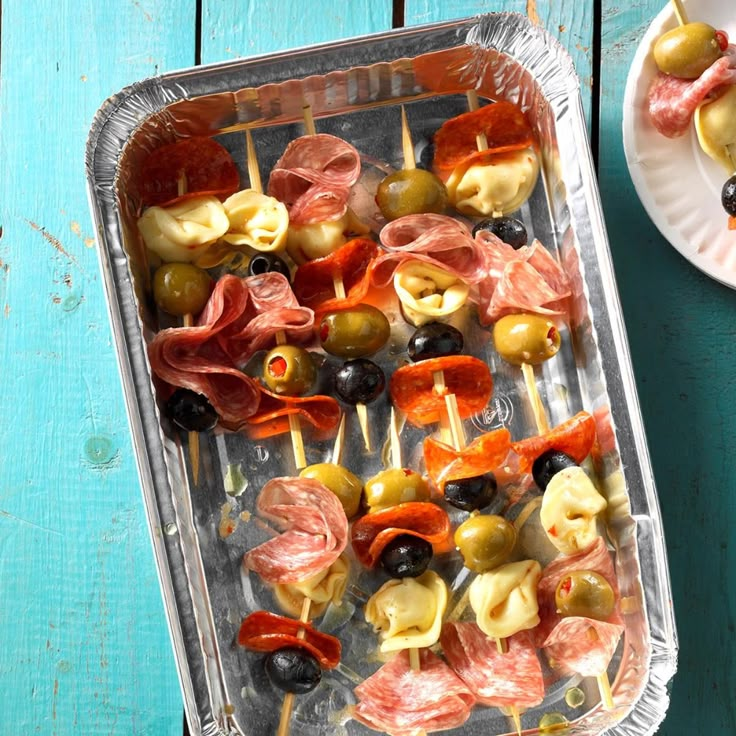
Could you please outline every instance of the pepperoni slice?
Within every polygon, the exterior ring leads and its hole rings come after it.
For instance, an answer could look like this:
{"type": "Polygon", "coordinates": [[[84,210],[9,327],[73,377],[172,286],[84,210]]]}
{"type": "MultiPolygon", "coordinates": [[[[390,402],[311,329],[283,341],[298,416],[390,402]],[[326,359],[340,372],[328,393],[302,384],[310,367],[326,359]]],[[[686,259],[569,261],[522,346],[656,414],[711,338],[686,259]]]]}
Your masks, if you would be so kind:
{"type": "Polygon", "coordinates": [[[729,216],[728,221],[728,229],[731,230],[736,230],[736,216],[729,216]]]}
{"type": "Polygon", "coordinates": [[[353,548],[360,562],[367,567],[372,568],[377,564],[386,545],[399,535],[407,534],[421,538],[431,543],[436,553],[442,553],[450,548],[451,525],[447,514],[441,507],[429,502],[406,502],[390,508],[363,516],[353,524],[351,535],[353,548]]]}
{"type": "Polygon", "coordinates": [[[192,137],[154,150],[146,159],[141,168],[140,194],[144,205],[149,206],[153,205],[166,206],[197,196],[211,195],[224,198],[236,192],[240,186],[240,179],[238,171],[228,151],[215,140],[205,137],[192,137]],[[180,177],[184,177],[186,184],[186,194],[178,195],[180,177]]]}
{"type": "Polygon", "coordinates": [[[324,669],[333,669],[339,664],[341,655],[341,643],[337,638],[313,628],[310,623],[305,623],[262,610],[253,612],[242,621],[237,638],[238,644],[249,650],[263,652],[272,652],[285,647],[298,647],[313,655],[324,669]],[[302,639],[297,636],[300,631],[304,632],[302,639]]]}
{"type": "Polygon", "coordinates": [[[476,136],[484,132],[489,145],[483,155],[519,150],[529,147],[534,141],[532,129],[525,115],[517,105],[506,101],[501,101],[470,112],[461,114],[445,122],[434,136],[435,150],[433,164],[436,174],[448,177],[456,167],[471,156],[477,156],[478,152],[476,136]]]}
{"type": "Polygon", "coordinates": [[[300,397],[280,396],[261,387],[261,399],[257,411],[248,418],[248,434],[253,439],[267,438],[290,431],[288,415],[298,415],[320,432],[327,433],[336,427],[340,418],[341,410],[337,401],[331,397],[323,395],[300,397]]]}
{"type": "Polygon", "coordinates": [[[528,438],[512,444],[512,448],[520,457],[519,468],[521,473],[530,472],[535,459],[545,452],[552,449],[563,452],[573,458],[577,463],[581,463],[590,453],[596,439],[596,429],[594,417],[587,412],[582,411],[570,419],[544,434],[528,438]]]}
{"type": "Polygon", "coordinates": [[[456,394],[460,418],[468,418],[485,407],[492,393],[493,383],[489,367],[482,361],[472,356],[454,355],[422,361],[418,363],[401,367],[392,376],[389,388],[394,405],[405,413],[412,423],[422,425],[438,422],[446,409],[444,395],[449,394],[456,394]],[[434,374],[443,371],[445,389],[444,393],[437,393],[434,374]]]}
{"type": "Polygon", "coordinates": [[[367,292],[370,282],[369,266],[378,253],[378,246],[374,241],[364,238],[356,238],[348,242],[329,255],[303,264],[297,269],[293,282],[292,288],[300,304],[321,313],[337,309],[346,309],[361,303],[367,292]],[[337,277],[341,278],[347,295],[346,299],[338,299],[335,295],[334,280],[337,277]]]}
{"type": "Polygon", "coordinates": [[[478,476],[498,468],[503,462],[511,448],[510,434],[507,429],[502,428],[481,435],[475,439],[464,449],[458,450],[431,437],[424,439],[424,456],[428,474],[438,488],[442,489],[443,485],[448,481],[478,476]]]}

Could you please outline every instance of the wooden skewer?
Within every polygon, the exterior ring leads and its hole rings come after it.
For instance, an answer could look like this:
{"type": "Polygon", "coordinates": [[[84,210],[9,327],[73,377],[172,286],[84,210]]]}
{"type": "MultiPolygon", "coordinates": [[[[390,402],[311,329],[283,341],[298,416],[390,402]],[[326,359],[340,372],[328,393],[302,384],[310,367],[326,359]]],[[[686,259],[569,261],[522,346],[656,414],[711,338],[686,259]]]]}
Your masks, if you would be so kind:
{"type": "Polygon", "coordinates": [[[674,12],[677,18],[679,25],[685,25],[689,23],[688,19],[687,14],[682,4],[681,0],[671,0],[674,12]]]}
{"type": "Polygon", "coordinates": [[[344,445],[345,430],[346,420],[346,415],[342,413],[332,454],[332,463],[340,466],[344,445]]]}

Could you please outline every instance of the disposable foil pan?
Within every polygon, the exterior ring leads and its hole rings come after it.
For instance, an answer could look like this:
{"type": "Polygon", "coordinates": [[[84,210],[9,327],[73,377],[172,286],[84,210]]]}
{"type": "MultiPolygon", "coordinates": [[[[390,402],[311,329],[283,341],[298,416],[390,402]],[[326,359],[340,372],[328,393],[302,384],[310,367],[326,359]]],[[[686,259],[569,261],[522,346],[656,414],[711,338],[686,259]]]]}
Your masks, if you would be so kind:
{"type": "MultiPolygon", "coordinates": [[[[676,669],[677,644],[661,521],[581,107],[578,81],[567,53],[545,32],[518,15],[494,14],[461,21],[401,30],[321,46],[167,74],[129,86],[104,104],[93,121],[86,158],[91,210],[97,227],[100,259],[148,519],[190,727],[194,734],[274,734],[282,697],[267,685],[257,657],[233,643],[242,617],[256,608],[276,609],[268,590],[240,569],[243,551],[266,538],[260,526],[246,519],[256,493],[268,478],[295,473],[288,438],[257,442],[220,430],[200,436],[202,463],[199,485],[193,486],[186,435],[175,430],[160,411],[146,352],[147,343],[162,325],[149,298],[150,266],[134,226],[140,207],[133,176],[149,150],[182,137],[212,134],[231,151],[247,187],[243,129],[253,129],[263,180],[290,139],[302,134],[302,105],[311,104],[318,130],[347,138],[362,152],[364,175],[355,195],[369,203],[379,177],[401,164],[398,105],[406,104],[418,150],[442,121],[466,110],[465,90],[476,89],[481,99],[514,101],[526,111],[540,141],[542,177],[518,216],[563,264],[574,286],[573,305],[562,352],[537,372],[551,424],[557,424],[583,408],[596,416],[601,453],[595,469],[599,486],[608,499],[608,535],[614,547],[627,629],[608,672],[616,705],[612,712],[602,709],[594,682],[574,678],[549,687],[543,704],[521,715],[525,733],[536,733],[539,717],[550,711],[564,712],[571,724],[568,733],[633,735],[653,732],[665,715],[668,684],[676,669]],[[587,694],[585,707],[573,711],[564,701],[567,688],[577,683],[587,694]]],[[[291,731],[304,735],[369,733],[348,715],[355,685],[377,669],[376,638],[362,617],[362,602],[377,587],[372,577],[355,574],[343,607],[329,609],[318,625],[342,638],[345,653],[340,668],[327,674],[314,693],[296,698],[291,731]]],[[[465,427],[470,436],[505,424],[516,438],[537,434],[519,370],[499,360],[488,341],[470,341],[475,354],[488,360],[496,382],[492,402],[465,427]]],[[[498,709],[477,707],[458,734],[503,734],[514,728],[498,709]]],[[[365,479],[383,467],[380,452],[366,457],[353,418],[346,449],[353,471],[365,479]]],[[[420,432],[407,426],[401,436],[405,460],[421,469],[420,432]]],[[[457,565],[443,569],[456,602],[469,582],[457,565]]],[[[331,445],[306,436],[309,462],[326,461],[331,445]]],[[[372,427],[386,428],[389,404],[387,398],[371,408],[372,427]]],[[[395,314],[399,342],[410,334],[395,314]]],[[[396,356],[385,351],[376,359],[388,366],[396,356]]]]}

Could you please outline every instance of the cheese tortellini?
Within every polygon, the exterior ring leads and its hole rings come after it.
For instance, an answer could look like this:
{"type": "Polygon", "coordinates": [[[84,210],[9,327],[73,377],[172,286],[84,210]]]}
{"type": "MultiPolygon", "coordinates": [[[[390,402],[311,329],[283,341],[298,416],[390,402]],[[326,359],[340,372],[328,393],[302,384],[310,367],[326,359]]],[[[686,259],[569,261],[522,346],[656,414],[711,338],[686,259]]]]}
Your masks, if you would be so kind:
{"type": "Polygon", "coordinates": [[[297,265],[329,255],[347,242],[349,234],[353,233],[359,235],[369,232],[369,228],[359,220],[349,207],[345,214],[337,220],[301,225],[291,224],[288,228],[286,250],[297,265]]]}
{"type": "Polygon", "coordinates": [[[539,172],[539,162],[535,152],[531,147],[523,150],[495,154],[490,161],[482,164],[473,164],[466,168],[462,166],[456,169],[446,183],[450,202],[461,213],[472,216],[489,216],[495,213],[508,214],[518,209],[529,197],[536,183],[539,172]]]}
{"type": "Polygon", "coordinates": [[[246,245],[258,251],[271,252],[284,250],[289,222],[288,212],[285,205],[274,198],[249,189],[235,193],[226,200],[223,205],[229,220],[228,232],[223,236],[223,240],[234,245],[246,245]]]}
{"type": "Polygon", "coordinates": [[[419,261],[408,260],[399,265],[394,274],[394,288],[402,304],[405,318],[417,327],[454,313],[466,303],[470,287],[454,275],[435,265],[419,261]]]}
{"type": "Polygon", "coordinates": [[[315,617],[320,616],[326,609],[330,603],[340,605],[346,588],[349,572],[349,563],[345,556],[341,555],[333,564],[313,577],[297,583],[286,583],[274,585],[274,594],[279,606],[286,614],[296,617],[300,615],[304,599],[309,598],[312,602],[310,610],[310,616],[315,617]]]}
{"type": "Polygon", "coordinates": [[[488,572],[478,575],[469,586],[469,601],[475,612],[478,626],[488,636],[494,638],[505,638],[523,630],[534,628],[541,621],[538,614],[537,585],[541,575],[541,566],[536,560],[526,560],[507,564],[488,572]]]}
{"type": "Polygon", "coordinates": [[[442,625],[442,619],[447,605],[448,595],[446,584],[435,572],[428,570],[416,578],[393,579],[384,584],[369,600],[365,608],[365,618],[380,635],[381,640],[380,651],[385,653],[410,648],[430,647],[438,641],[442,625]]]}
{"type": "Polygon", "coordinates": [[[592,481],[581,467],[573,466],[561,470],[555,474],[549,482],[544,494],[540,511],[540,519],[550,541],[562,554],[572,554],[585,549],[593,543],[598,535],[596,516],[607,508],[607,500],[599,494],[592,481]]]}
{"type": "Polygon", "coordinates": [[[138,229],[147,247],[158,255],[165,262],[191,262],[198,258],[205,250],[228,230],[229,220],[221,202],[213,196],[203,196],[188,199],[168,207],[153,206],[147,209],[138,221],[138,229]]]}
{"type": "Polygon", "coordinates": [[[694,118],[695,128],[701,148],[708,156],[723,166],[729,174],[733,174],[734,160],[736,156],[736,84],[729,87],[726,92],[713,101],[701,103],[696,110],[694,118]]]}

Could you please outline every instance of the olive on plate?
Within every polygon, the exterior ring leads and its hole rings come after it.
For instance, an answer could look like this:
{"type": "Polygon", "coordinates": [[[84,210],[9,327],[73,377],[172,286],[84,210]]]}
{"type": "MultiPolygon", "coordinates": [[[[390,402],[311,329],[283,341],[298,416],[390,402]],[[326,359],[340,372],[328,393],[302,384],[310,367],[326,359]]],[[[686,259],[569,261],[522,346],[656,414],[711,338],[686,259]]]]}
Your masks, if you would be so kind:
{"type": "Polygon", "coordinates": [[[277,255],[269,252],[263,252],[254,254],[248,263],[248,269],[247,271],[249,276],[256,276],[273,272],[281,274],[290,280],[290,271],[286,262],[277,255]]]}
{"type": "Polygon", "coordinates": [[[157,269],[153,278],[153,292],[155,303],[163,311],[176,316],[183,316],[189,314],[198,314],[204,307],[208,300],[213,288],[214,282],[207,272],[190,263],[166,263],[157,269]]]}
{"type": "Polygon", "coordinates": [[[418,328],[413,334],[408,343],[408,356],[414,362],[462,353],[464,342],[463,334],[453,326],[440,322],[430,322],[418,328]]]}
{"type": "Polygon", "coordinates": [[[492,472],[477,476],[447,481],[444,485],[444,497],[447,502],[457,508],[467,511],[479,510],[488,506],[492,501],[497,490],[497,482],[492,472]]]}
{"type": "Polygon", "coordinates": [[[379,366],[366,358],[358,358],[347,362],[335,373],[335,391],[339,398],[346,403],[354,405],[359,404],[367,404],[378,398],[385,388],[385,375],[379,366]]]}
{"type": "Polygon", "coordinates": [[[448,202],[448,194],[445,186],[437,176],[431,172],[423,169],[416,168],[399,170],[385,177],[379,185],[376,196],[376,202],[383,216],[390,221],[411,214],[433,213],[442,214],[446,210],[448,202]]]}
{"type": "Polygon", "coordinates": [[[501,357],[508,362],[515,365],[520,365],[524,363],[535,365],[542,363],[558,353],[561,343],[561,336],[554,322],[539,315],[522,313],[507,315],[498,320],[494,325],[493,334],[494,346],[501,357]]]}
{"type": "Polygon", "coordinates": [[[317,659],[306,651],[298,647],[284,647],[268,654],[265,658],[264,664],[266,673],[274,686],[286,692],[298,694],[303,694],[312,691],[321,681],[322,671],[317,659]]]}
{"type": "Polygon", "coordinates": [[[539,456],[534,462],[532,468],[532,474],[536,484],[542,491],[546,490],[548,484],[554,475],[565,468],[576,466],[577,464],[574,459],[562,452],[552,449],[539,456]]]}
{"type": "Polygon", "coordinates": [[[280,345],[268,352],[264,359],[263,366],[263,377],[266,384],[274,393],[290,396],[297,396],[305,393],[312,387],[316,379],[317,371],[311,354],[303,348],[287,345],[280,345]]]}
{"type": "Polygon", "coordinates": [[[382,471],[366,482],[365,487],[365,500],[368,507],[369,513],[392,507],[405,502],[426,501],[430,498],[430,489],[422,475],[408,468],[390,468],[382,471]]]}
{"type": "Polygon", "coordinates": [[[653,51],[655,63],[661,72],[677,77],[687,79],[696,79],[722,55],[720,45],[716,36],[716,29],[709,25],[701,22],[692,22],[675,28],[663,34],[656,42],[653,51]]]}
{"type": "Polygon", "coordinates": [[[492,515],[479,515],[472,516],[461,524],[456,530],[454,536],[454,542],[462,556],[466,567],[475,572],[485,572],[501,565],[510,557],[516,542],[516,531],[514,526],[503,517],[492,515]]]}
{"type": "Polygon", "coordinates": [[[179,388],[170,396],[165,405],[165,413],[178,426],[187,431],[202,432],[212,429],[217,425],[218,415],[206,397],[189,389],[179,388]]]}
{"type": "Polygon", "coordinates": [[[736,217],[736,173],[725,182],[725,183],[722,189],[721,196],[721,202],[724,209],[731,217],[736,217]]]}
{"type": "Polygon", "coordinates": [[[526,245],[528,241],[528,237],[526,229],[522,222],[517,219],[507,216],[501,216],[482,220],[473,227],[472,234],[474,236],[481,231],[486,231],[491,233],[516,250],[526,245]]]}
{"type": "Polygon", "coordinates": [[[396,537],[386,545],[381,555],[381,563],[386,572],[394,578],[418,577],[426,571],[433,556],[433,551],[431,543],[419,537],[409,534],[404,534],[396,537]]]}
{"type": "Polygon", "coordinates": [[[615,595],[611,586],[603,576],[594,571],[582,570],[577,570],[569,573],[560,580],[555,593],[555,600],[558,612],[564,617],[571,616],[585,617],[600,620],[606,620],[613,613],[615,605],[615,595]]]}
{"type": "Polygon", "coordinates": [[[360,305],[351,309],[329,312],[322,317],[319,329],[319,336],[323,349],[330,354],[345,358],[356,358],[371,355],[379,351],[386,343],[390,335],[390,324],[383,312],[371,305],[360,305]]]}
{"type": "Polygon", "coordinates": [[[300,477],[316,479],[336,495],[340,501],[347,517],[350,518],[358,512],[362,496],[363,486],[359,478],[343,466],[333,463],[326,462],[308,466],[300,472],[300,477]]]}

